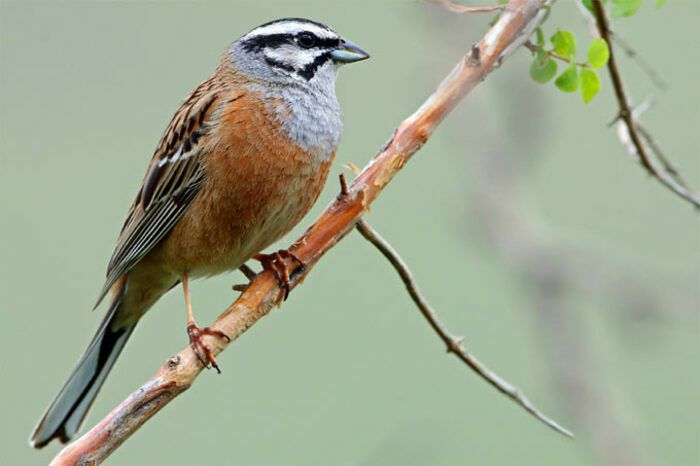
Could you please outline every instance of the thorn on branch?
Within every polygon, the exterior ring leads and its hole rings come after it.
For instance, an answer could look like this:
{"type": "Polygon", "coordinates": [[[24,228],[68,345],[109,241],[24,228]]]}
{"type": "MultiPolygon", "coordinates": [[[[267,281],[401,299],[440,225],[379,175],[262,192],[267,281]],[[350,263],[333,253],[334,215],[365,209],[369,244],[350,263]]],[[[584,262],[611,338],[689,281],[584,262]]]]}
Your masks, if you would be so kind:
{"type": "Polygon", "coordinates": [[[433,329],[446,345],[448,353],[453,353],[478,375],[503,394],[509,397],[529,413],[552,429],[573,439],[573,434],[553,420],[547,417],[540,411],[517,389],[485,366],[462,346],[463,337],[454,336],[439,319],[435,311],[427,300],[419,290],[411,272],[405,262],[387,241],[382,237],[363,219],[359,219],[356,226],[361,235],[377,248],[391,264],[398,273],[414,303],[433,329]]]}
{"type": "Polygon", "coordinates": [[[349,193],[346,179],[343,173],[340,173],[339,176],[340,188],[341,186],[340,196],[343,197],[347,196],[349,193]]]}
{"type": "Polygon", "coordinates": [[[451,339],[447,345],[447,347],[446,351],[449,355],[449,353],[453,353],[457,354],[464,350],[462,346],[463,337],[458,337],[460,338],[455,338],[451,339]]]}
{"type": "Polygon", "coordinates": [[[622,114],[621,111],[618,111],[614,117],[608,122],[606,126],[607,128],[611,128],[613,126],[622,118],[622,114]]]}

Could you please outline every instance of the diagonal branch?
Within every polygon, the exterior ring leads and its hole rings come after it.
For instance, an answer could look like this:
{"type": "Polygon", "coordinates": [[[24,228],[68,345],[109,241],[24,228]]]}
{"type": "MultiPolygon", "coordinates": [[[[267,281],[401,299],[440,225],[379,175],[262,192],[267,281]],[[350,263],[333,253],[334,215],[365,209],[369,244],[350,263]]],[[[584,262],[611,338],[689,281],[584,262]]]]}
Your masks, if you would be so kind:
{"type": "Polygon", "coordinates": [[[668,173],[657,170],[647,152],[641,137],[623,85],[621,75],[617,65],[614,51],[612,45],[612,36],[606,12],[601,0],[592,0],[592,4],[597,27],[601,37],[608,43],[609,53],[608,68],[613,85],[619,108],[619,116],[627,128],[631,142],[641,165],[650,175],[679,196],[692,204],[697,208],[700,208],[700,195],[686,188],[675,181],[668,173]]]}
{"type": "MultiPolygon", "coordinates": [[[[688,183],[685,181],[679,170],[673,164],[665,154],[650,132],[643,126],[639,120],[640,115],[651,106],[651,99],[646,99],[631,110],[632,114],[632,118],[635,123],[637,131],[656,158],[665,174],[669,176],[677,185],[686,190],[690,190],[688,183]]],[[[632,140],[628,129],[624,120],[620,120],[620,116],[616,116],[610,125],[614,124],[619,121],[617,128],[618,137],[623,146],[634,160],[639,161],[639,156],[636,148],[632,140]]]]}
{"type": "MultiPolygon", "coordinates": [[[[542,18],[541,8],[549,0],[510,0],[498,20],[478,43],[473,46],[419,109],[400,124],[389,140],[343,193],[336,197],[302,236],[289,248],[306,266],[295,271],[291,279],[291,287],[298,285],[325,253],[346,236],[384,188],[429,138],[437,126],[456,105],[493,70],[498,67],[508,52],[528,38],[527,34],[542,18]]],[[[100,464],[130,436],[173,399],[189,388],[203,368],[189,346],[167,361],[154,376],[118,406],[93,428],[59,453],[51,465],[100,464]]],[[[218,317],[211,327],[225,333],[233,341],[244,333],[275,306],[281,303],[282,293],[272,272],[265,272],[258,275],[232,305],[218,317]]],[[[205,336],[214,356],[225,349],[229,343],[205,336]]]]}
{"type": "Polygon", "coordinates": [[[407,265],[389,243],[364,220],[360,219],[356,225],[357,230],[384,255],[398,273],[413,301],[433,329],[443,341],[447,347],[447,352],[454,354],[482,378],[503,394],[507,396],[536,418],[554,430],[569,437],[574,438],[572,433],[545,415],[533,405],[521,391],[503,379],[480,362],[477,358],[467,351],[463,344],[464,338],[453,335],[439,319],[434,309],[420,291],[407,265]]]}
{"type": "Polygon", "coordinates": [[[668,158],[663,151],[660,146],[653,137],[650,131],[645,128],[640,122],[637,122],[637,130],[660,162],[663,168],[679,185],[687,190],[690,189],[686,181],[682,177],[678,168],[674,166],[672,162],[668,158]]]}

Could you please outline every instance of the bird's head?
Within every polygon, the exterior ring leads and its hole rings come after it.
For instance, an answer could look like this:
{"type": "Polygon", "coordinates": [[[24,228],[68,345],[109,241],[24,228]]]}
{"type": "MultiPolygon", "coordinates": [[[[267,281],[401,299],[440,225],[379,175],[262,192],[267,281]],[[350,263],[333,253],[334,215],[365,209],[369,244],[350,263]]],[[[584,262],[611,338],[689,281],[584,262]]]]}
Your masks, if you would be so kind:
{"type": "Polygon", "coordinates": [[[230,55],[235,65],[252,78],[277,83],[308,83],[318,80],[334,80],[339,67],[344,64],[356,62],[369,58],[369,54],[353,43],[345,39],[328,26],[311,20],[298,18],[286,18],[266,23],[257,27],[233,43],[230,49],[230,55]]]}

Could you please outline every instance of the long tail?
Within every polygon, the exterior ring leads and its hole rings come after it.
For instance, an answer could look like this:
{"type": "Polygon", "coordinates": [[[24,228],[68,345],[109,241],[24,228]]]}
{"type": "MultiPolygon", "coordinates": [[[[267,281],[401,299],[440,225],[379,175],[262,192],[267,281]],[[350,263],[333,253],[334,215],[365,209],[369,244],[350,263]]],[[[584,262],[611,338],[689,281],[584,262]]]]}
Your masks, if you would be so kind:
{"type": "Polygon", "coordinates": [[[135,326],[137,322],[117,328],[114,324],[122,304],[125,287],[122,285],[121,289],[115,294],[109,309],[97,332],[67,381],[50,406],[30,438],[30,445],[35,448],[41,448],[55,438],[64,443],[71,439],[78,430],[89,409],[135,326]]]}

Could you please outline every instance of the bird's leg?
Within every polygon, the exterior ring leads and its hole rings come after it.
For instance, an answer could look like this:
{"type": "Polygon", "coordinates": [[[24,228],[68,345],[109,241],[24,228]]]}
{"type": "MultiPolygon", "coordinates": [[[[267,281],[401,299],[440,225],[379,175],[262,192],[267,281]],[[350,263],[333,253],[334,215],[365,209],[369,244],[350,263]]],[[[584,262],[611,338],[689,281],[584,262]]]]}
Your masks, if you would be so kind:
{"type": "Polygon", "coordinates": [[[205,327],[201,328],[196,325],[193,315],[190,297],[187,273],[182,273],[182,282],[187,312],[187,332],[191,348],[204,367],[209,368],[211,364],[220,374],[221,372],[209,348],[204,341],[202,337],[208,335],[218,337],[230,341],[229,337],[221,331],[205,327]]]}
{"type": "Polygon", "coordinates": [[[305,266],[304,262],[300,259],[292,252],[288,250],[280,250],[271,254],[257,254],[252,258],[260,262],[264,270],[271,270],[275,275],[280,286],[284,292],[284,299],[286,300],[289,294],[290,288],[290,274],[297,269],[305,266]],[[287,260],[296,261],[300,265],[291,270],[287,260]]]}

